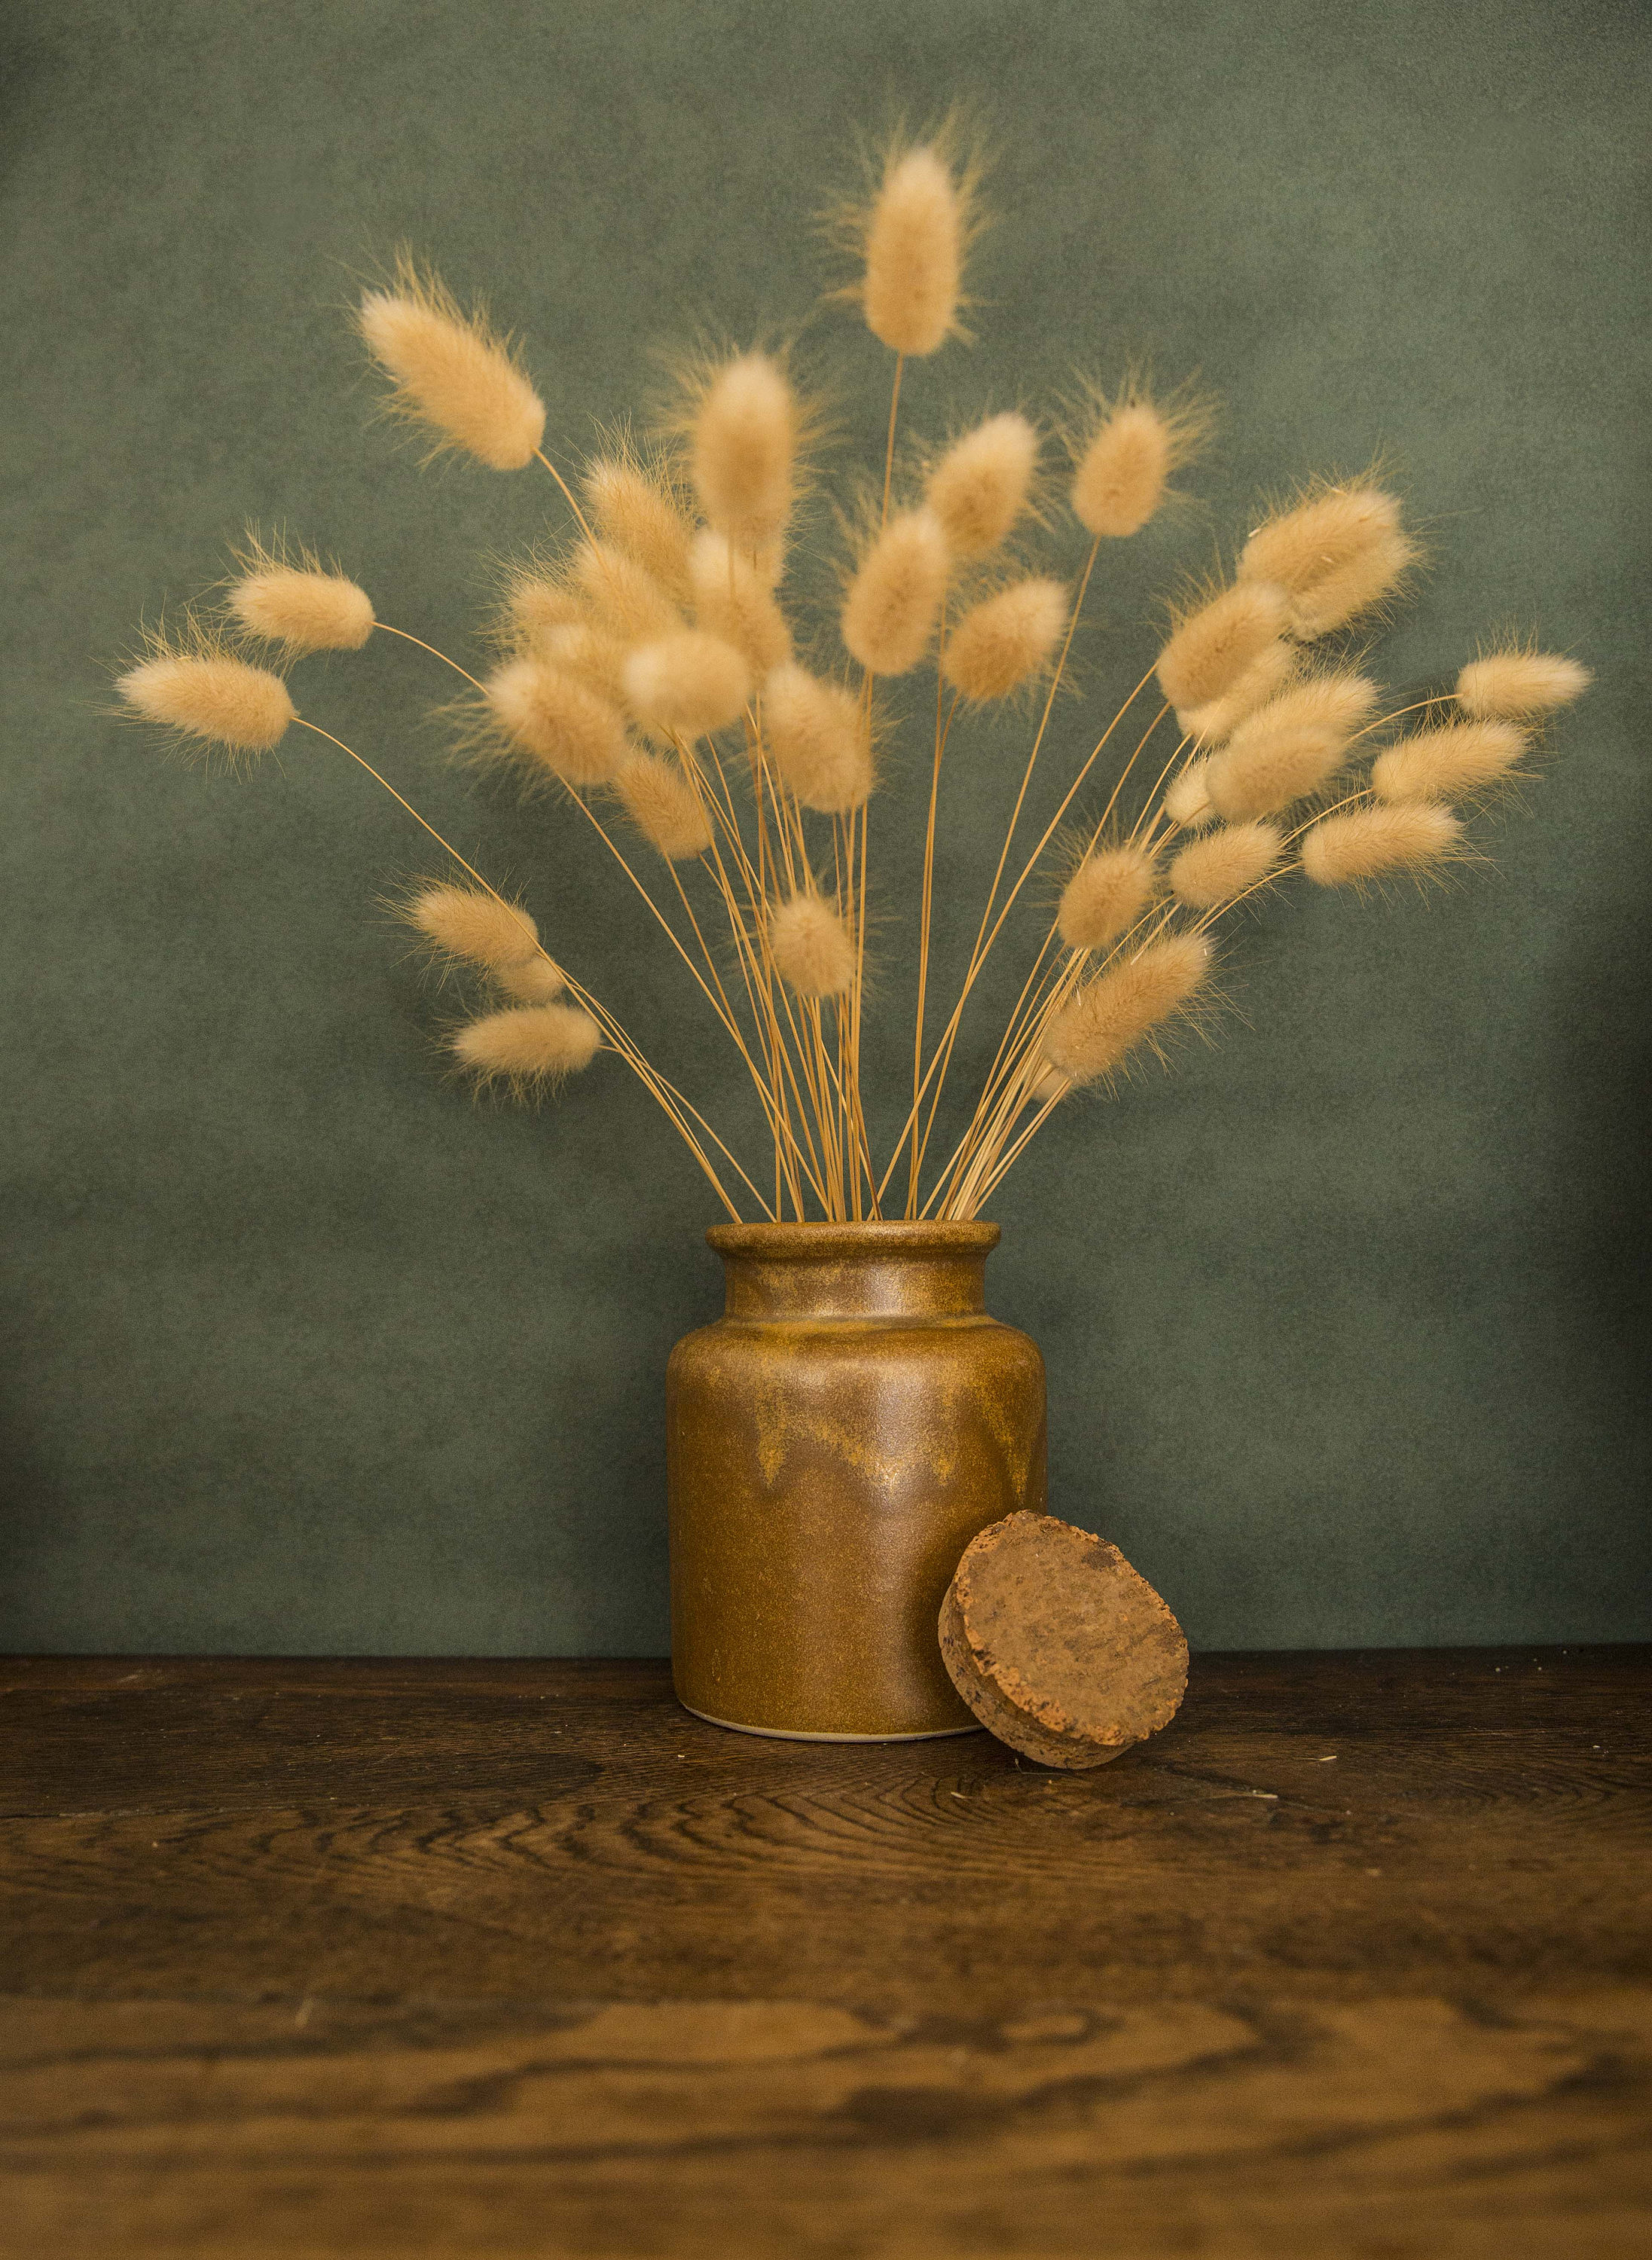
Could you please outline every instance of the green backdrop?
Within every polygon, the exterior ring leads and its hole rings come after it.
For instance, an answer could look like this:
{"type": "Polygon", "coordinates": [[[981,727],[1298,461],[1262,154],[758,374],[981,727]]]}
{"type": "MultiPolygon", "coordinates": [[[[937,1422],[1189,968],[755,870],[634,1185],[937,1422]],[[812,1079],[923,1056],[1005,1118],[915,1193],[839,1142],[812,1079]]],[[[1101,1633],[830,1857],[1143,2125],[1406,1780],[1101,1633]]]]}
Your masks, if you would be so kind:
{"type": "MultiPolygon", "coordinates": [[[[712,321],[739,340],[797,325],[830,278],[812,226],[862,129],[973,98],[998,149],[974,347],[916,368],[906,397],[916,432],[1149,356],[1167,376],[1198,368],[1226,412],[1192,513],[1106,559],[1080,655],[1087,700],[1116,698],[1151,659],[1150,599],[1234,539],[1265,486],[1381,453],[1427,534],[1434,570],[1376,662],[1402,693],[1448,676],[1488,626],[1536,628],[1599,675],[1526,808],[1488,832],[1486,867],[1384,905],[1290,894],[1241,923],[1222,1034],[1107,1105],[1072,1106],[998,1198],[993,1307],[1039,1337],[1051,1370],[1054,1510],[1119,1541],[1206,1646],[1599,1640],[1652,1633],[1646,1509],[1646,208],[1647,16],[1634,5],[1430,0],[54,0],[8,11],[4,71],[4,633],[3,1642],[59,1650],[653,1652],[665,1645],[661,1376],[670,1341],[717,1307],[707,1192],[646,1100],[610,1061],[541,1115],[476,1107],[440,1073],[433,999],[377,903],[429,862],[399,812],[342,762],[296,743],[243,779],[175,765],[109,713],[108,673],[140,619],[212,582],[241,523],[280,520],[358,572],[390,621],[474,653],[489,558],[556,524],[547,481],[418,465],[380,423],[343,315],[357,275],[406,238],[518,332],[569,448],[652,390],[651,347],[712,321]]],[[[306,709],[380,762],[486,869],[521,882],[547,929],[701,1100],[740,1119],[734,1076],[572,813],[478,785],[445,762],[439,669],[384,639],[297,678],[306,709]]],[[[941,944],[956,949],[1007,804],[1017,731],[998,722],[960,737],[943,814],[941,944]]],[[[835,389],[845,461],[876,444],[887,369],[849,321],[808,318],[805,357],[835,389]]],[[[878,879],[884,1066],[899,1076],[911,852],[878,879]]],[[[893,760],[877,836],[911,835],[920,762],[893,760]]],[[[1087,710],[1065,704],[1056,750],[1078,749],[1087,710]]]]}

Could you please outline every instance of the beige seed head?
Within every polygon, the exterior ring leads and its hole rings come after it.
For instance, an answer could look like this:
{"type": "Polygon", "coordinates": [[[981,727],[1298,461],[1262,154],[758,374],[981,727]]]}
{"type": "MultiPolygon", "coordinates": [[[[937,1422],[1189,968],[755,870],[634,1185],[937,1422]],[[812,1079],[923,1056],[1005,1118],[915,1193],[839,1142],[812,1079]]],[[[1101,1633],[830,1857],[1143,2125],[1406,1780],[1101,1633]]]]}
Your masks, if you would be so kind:
{"type": "Polygon", "coordinates": [[[1366,483],[1319,490],[1291,509],[1274,514],[1251,535],[1241,556],[1238,573],[1241,581],[1262,581],[1284,588],[1291,600],[1291,633],[1306,640],[1321,635],[1368,611],[1391,593],[1418,555],[1414,546],[1401,529],[1398,498],[1366,483]]]}
{"type": "Polygon", "coordinates": [[[1183,904],[1196,910],[1209,910],[1233,899],[1262,879],[1276,863],[1283,848],[1283,835],[1274,826],[1255,822],[1219,827],[1189,844],[1173,859],[1169,874],[1171,889],[1183,904]]]}
{"type": "Polygon", "coordinates": [[[942,670],[946,679],[968,699],[982,704],[1004,697],[1041,673],[1050,662],[1068,620],[1068,591],[1061,583],[1037,576],[1020,581],[977,603],[964,613],[946,640],[942,670]]]}
{"type": "Polygon", "coordinates": [[[120,675],[115,685],[119,696],[144,719],[236,751],[261,752],[275,747],[297,716],[284,683],[275,675],[210,647],[180,652],[158,645],[154,655],[120,675]]]}
{"type": "Polygon", "coordinates": [[[632,711],[645,726],[666,734],[691,738],[715,733],[740,719],[751,695],[751,675],[744,655],[732,645],[701,630],[684,630],[633,649],[625,663],[625,692],[632,711]]]}
{"type": "Polygon", "coordinates": [[[1061,897],[1057,923],[1062,940],[1074,951],[1105,949],[1129,930],[1148,907],[1158,887],[1155,857],[1147,850],[1128,845],[1093,850],[1070,877],[1061,897]]]}
{"type": "Polygon", "coordinates": [[[513,750],[531,759],[572,788],[582,789],[611,781],[629,750],[621,717],[612,705],[568,669],[540,660],[524,659],[507,663],[489,678],[483,687],[488,714],[513,750]]]}
{"type": "Polygon", "coordinates": [[[1038,453],[1038,434],[1025,416],[1011,411],[992,416],[954,442],[937,461],[926,483],[925,500],[940,522],[951,552],[961,557],[982,556],[1003,541],[1026,508],[1038,453]]]}
{"type": "Polygon", "coordinates": [[[897,513],[871,541],[848,585],[840,618],[841,640],[853,658],[871,675],[899,676],[917,668],[927,652],[944,594],[948,568],[946,537],[940,520],[931,510],[922,508],[897,513]]]}
{"type": "Polygon", "coordinates": [[[483,1084],[502,1082],[520,1096],[540,1090],[587,1067],[601,1045],[601,1033],[594,1019],[575,1005],[552,1002],[509,1007],[486,1014],[461,1026],[451,1038],[451,1048],[463,1068],[483,1084]]]}
{"type": "Polygon", "coordinates": [[[754,673],[761,676],[788,662],[792,655],[791,636],[783,613],[763,575],[720,533],[704,528],[695,536],[690,550],[688,566],[697,625],[741,651],[754,673]]]}
{"type": "Polygon", "coordinates": [[[1371,767],[1371,789],[1384,802],[1452,800],[1483,791],[1505,780],[1527,746],[1527,733],[1512,723],[1488,720],[1460,723],[1419,733],[1401,740],[1379,755],[1371,767]]]}
{"type": "Polygon", "coordinates": [[[1577,699],[1592,681],[1589,669],[1563,655],[1507,648],[1466,665],[1459,676],[1455,698],[1465,712],[1477,719],[1534,719],[1577,699]]]}
{"type": "Polygon", "coordinates": [[[1188,763],[1163,792],[1162,809],[1172,823],[1183,829],[1195,829],[1216,820],[1216,811],[1208,795],[1209,761],[1202,758],[1188,763]]]}
{"type": "Polygon", "coordinates": [[[531,654],[571,674],[617,705],[624,702],[623,672],[628,647],[619,637],[583,619],[554,626],[532,640],[531,654]]]}
{"type": "Polygon", "coordinates": [[[1354,731],[1370,715],[1377,702],[1377,687],[1361,676],[1341,674],[1310,678],[1266,703],[1238,725],[1224,747],[1209,759],[1205,788],[1217,812],[1231,821],[1243,821],[1277,812],[1323,785],[1340,765],[1354,731]]]}
{"type": "Polygon", "coordinates": [[[368,348],[393,380],[392,407],[436,433],[440,445],[456,447],[497,471],[519,469],[532,459],[544,433],[545,407],[512,357],[507,343],[494,334],[482,312],[466,315],[439,280],[404,254],[398,261],[394,287],[364,294],[357,315],[358,328],[368,348]]]}
{"type": "Polygon", "coordinates": [[[561,994],[567,984],[562,970],[541,952],[518,963],[495,969],[493,976],[496,985],[518,1002],[526,1004],[546,1003],[561,994]]]}
{"type": "Polygon", "coordinates": [[[586,511],[600,537],[634,560],[674,601],[686,602],[689,597],[688,557],[692,529],[664,477],[650,471],[627,451],[597,459],[589,468],[582,485],[586,511]]]}
{"type": "Polygon", "coordinates": [[[1038,1073],[1029,1087],[1024,1104],[1028,1106],[1043,1107],[1059,1102],[1072,1087],[1071,1079],[1055,1066],[1046,1065],[1038,1073]]]}
{"type": "Polygon", "coordinates": [[[955,330],[960,298],[968,220],[965,195],[948,165],[933,147],[920,146],[891,154],[865,221],[862,302],[869,330],[889,349],[911,357],[933,354],[955,330]]]}
{"type": "Polygon", "coordinates": [[[640,751],[622,765],[613,781],[631,820],[660,854],[671,862],[686,860],[710,851],[713,835],[707,814],[691,783],[675,763],[640,751]]]}
{"type": "Polygon", "coordinates": [[[1293,646],[1282,640],[1267,645],[1224,695],[1200,706],[1179,711],[1176,718],[1182,734],[1205,747],[1220,744],[1248,713],[1284,689],[1291,680],[1298,660],[1293,646]]]}
{"type": "Polygon", "coordinates": [[[404,913],[408,922],[445,953],[497,972],[538,958],[538,928],[528,912],[481,890],[440,883],[423,887],[408,903],[404,913]]]}
{"type": "Polygon", "coordinates": [[[1087,1084],[1112,1072],[1174,1014],[1186,1008],[1206,982],[1212,962],[1211,944],[1201,933],[1184,933],[1156,940],[1098,976],[1052,1017],[1044,1037],[1044,1052],[1050,1063],[1076,1084],[1087,1084]]]}
{"type": "Polygon", "coordinates": [[[856,956],[848,933],[838,915],[817,895],[800,893],[770,909],[768,918],[768,940],[774,962],[787,983],[802,997],[840,996],[853,988],[856,956]]]}
{"type": "Polygon", "coordinates": [[[502,641],[533,641],[552,629],[583,620],[585,617],[584,599],[569,586],[561,573],[546,572],[534,564],[513,569],[504,584],[502,641]]]}
{"type": "Polygon", "coordinates": [[[626,644],[654,640],[676,632],[684,626],[682,615],[658,581],[631,554],[609,541],[582,542],[574,552],[568,569],[570,586],[583,597],[595,624],[626,644]]]}
{"type": "Polygon", "coordinates": [[[246,633],[282,645],[293,656],[324,649],[358,649],[366,642],[375,623],[372,603],[362,588],[339,573],[297,568],[270,560],[253,567],[232,583],[226,601],[230,614],[246,633]]]}
{"type": "Polygon", "coordinates": [[[803,806],[825,813],[845,813],[863,805],[872,789],[875,775],[863,701],[837,683],[824,682],[794,664],[770,672],[762,684],[763,719],[768,747],[781,777],[803,806]]]}
{"type": "Polygon", "coordinates": [[[1269,583],[1248,581],[1226,589],[1181,619],[1160,654],[1156,670],[1165,698],[1177,710],[1203,707],[1229,691],[1283,633],[1288,619],[1285,592],[1269,583]]]}
{"type": "Polygon", "coordinates": [[[1123,538],[1134,534],[1154,516],[1163,500],[1173,461],[1172,434],[1166,420],[1149,402],[1141,401],[1124,404],[1103,416],[1077,460],[1070,491],[1071,507],[1084,529],[1099,537],[1123,538]]]}
{"type": "Polygon", "coordinates": [[[711,526],[746,549],[773,542],[783,532],[792,509],[800,435],[799,412],[793,390],[781,365],[770,355],[751,351],[728,361],[712,375],[692,418],[690,431],[690,468],[701,505],[711,526]]]}
{"type": "Polygon", "coordinates": [[[1396,871],[1423,869],[1448,856],[1460,846],[1462,826],[1448,811],[1434,804],[1415,802],[1369,807],[1324,818],[1304,835],[1300,854],[1305,876],[1321,887],[1354,883],[1396,871]]]}

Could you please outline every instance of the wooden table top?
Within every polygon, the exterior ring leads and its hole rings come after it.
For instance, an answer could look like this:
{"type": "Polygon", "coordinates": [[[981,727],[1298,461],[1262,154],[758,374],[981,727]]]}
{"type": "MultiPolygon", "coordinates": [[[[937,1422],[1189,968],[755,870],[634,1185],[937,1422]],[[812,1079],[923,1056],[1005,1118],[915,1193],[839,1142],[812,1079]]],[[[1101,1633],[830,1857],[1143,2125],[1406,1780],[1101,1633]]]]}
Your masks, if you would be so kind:
{"type": "Polygon", "coordinates": [[[982,1735],[892,1747],[782,1743],[721,1732],[681,1712],[658,1663],[42,1659],[0,1663],[0,2250],[35,2260],[611,2255],[716,2260],[1218,2256],[1218,2260],[1515,2260],[1652,2254],[1652,1649],[1198,1656],[1179,1719],[1154,1742],[1087,1775],[1042,1771],[982,1735]]]}

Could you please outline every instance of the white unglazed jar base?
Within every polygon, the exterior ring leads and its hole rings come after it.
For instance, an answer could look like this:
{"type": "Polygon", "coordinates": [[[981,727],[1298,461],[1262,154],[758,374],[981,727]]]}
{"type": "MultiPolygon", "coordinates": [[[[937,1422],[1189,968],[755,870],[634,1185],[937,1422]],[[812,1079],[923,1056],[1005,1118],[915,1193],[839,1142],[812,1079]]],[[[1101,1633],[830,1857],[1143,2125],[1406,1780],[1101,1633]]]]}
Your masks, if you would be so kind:
{"type": "Polygon", "coordinates": [[[885,1743],[948,1738],[986,1731],[977,1725],[889,1734],[846,1734],[770,1728],[726,1720],[683,1703],[682,1706],[691,1714],[724,1729],[763,1738],[836,1743],[885,1743]]]}

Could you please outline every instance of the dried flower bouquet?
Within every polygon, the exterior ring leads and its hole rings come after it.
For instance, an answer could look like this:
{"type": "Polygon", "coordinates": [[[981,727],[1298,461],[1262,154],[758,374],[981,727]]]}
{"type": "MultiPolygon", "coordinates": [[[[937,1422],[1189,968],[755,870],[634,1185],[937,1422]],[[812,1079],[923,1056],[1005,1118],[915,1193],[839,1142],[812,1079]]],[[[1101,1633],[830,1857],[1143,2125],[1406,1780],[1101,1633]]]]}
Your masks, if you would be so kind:
{"type": "Polygon", "coordinates": [[[503,473],[539,464],[561,489],[567,537],[511,572],[497,626],[498,663],[478,676],[424,644],[466,680],[471,746],[558,790],[607,846],[735,1050],[766,1121],[773,1157],[745,1165],[571,964],[360,755],[295,709],[284,674],[244,655],[249,641],[277,647],[285,662],[391,633],[361,586],[309,554],[250,541],[219,611],[159,633],[118,687],[139,716],[240,755],[267,751],[295,726],[318,733],[396,795],[454,867],[412,890],[404,914],[433,950],[488,983],[488,1003],[447,1038],[464,1070],[526,1093],[617,1055],[664,1109],[729,1213],[775,1219],[972,1219],[1071,1091],[1107,1087],[1211,1001],[1220,922],[1252,896],[1295,878],[1332,888],[1434,870],[1464,852],[1464,818],[1519,776],[1545,720],[1588,682],[1574,661],[1505,641],[1462,668],[1453,696],[1384,713],[1379,687],[1327,640],[1382,614],[1419,562],[1396,499],[1372,478],[1312,483],[1248,532],[1228,576],[1182,596],[1151,665],[1034,819],[1033,792],[1101,546],[1130,539],[1165,505],[1208,420],[1193,394],[1093,387],[1060,430],[1069,457],[1060,497],[1091,540],[1075,585],[1033,569],[1024,540],[1055,500],[1043,433],[1021,411],[995,413],[897,476],[903,376],[955,337],[978,206],[976,168],[946,135],[890,147],[850,223],[857,279],[844,293],[893,359],[886,446],[847,530],[840,602],[804,662],[783,588],[820,421],[783,354],[741,350],[695,366],[653,451],[611,444],[567,478],[542,449],[545,409],[510,346],[408,258],[359,305],[361,337],[391,383],[390,405],[436,440],[503,473]],[[874,1153],[862,1095],[872,805],[880,766],[900,757],[889,684],[934,672],[922,884],[911,944],[915,985],[910,1102],[891,1152],[874,1153]],[[936,1010],[930,962],[941,778],[955,716],[1017,698],[1031,703],[1021,782],[955,998],[936,1010]],[[962,1133],[945,1150],[933,1134],[966,1010],[1019,899],[1041,878],[1055,908],[962,1133]],[[1112,776],[1098,807],[1080,799],[1104,762],[1112,776]]]}

